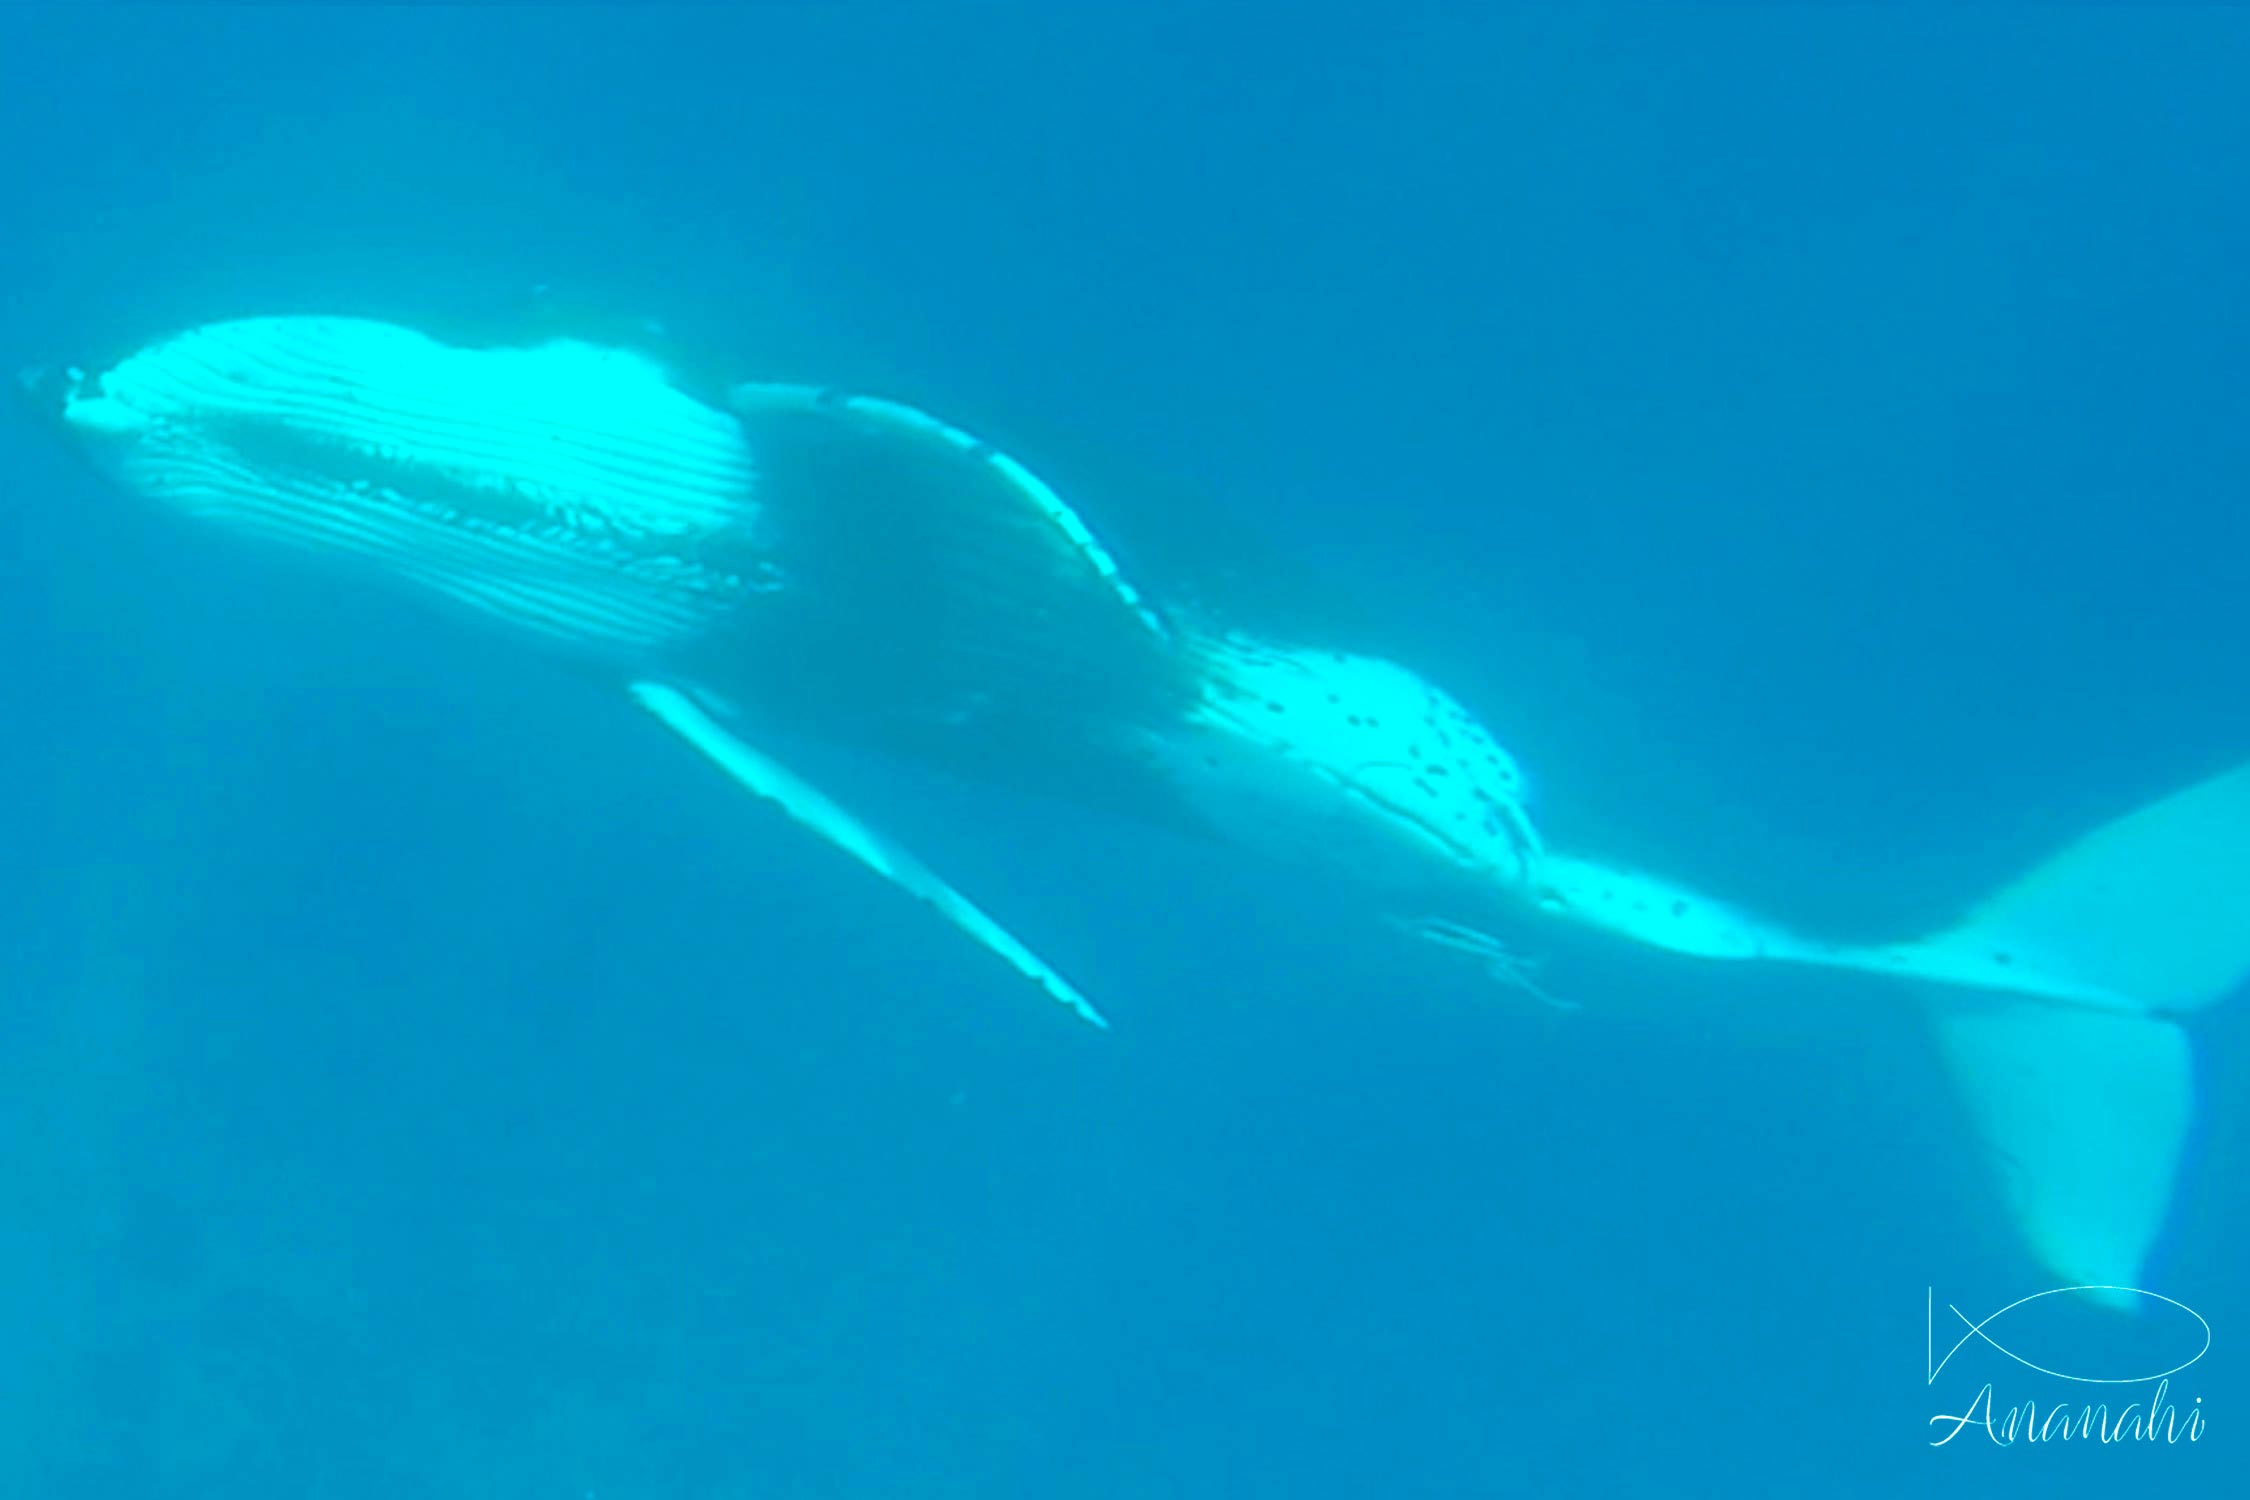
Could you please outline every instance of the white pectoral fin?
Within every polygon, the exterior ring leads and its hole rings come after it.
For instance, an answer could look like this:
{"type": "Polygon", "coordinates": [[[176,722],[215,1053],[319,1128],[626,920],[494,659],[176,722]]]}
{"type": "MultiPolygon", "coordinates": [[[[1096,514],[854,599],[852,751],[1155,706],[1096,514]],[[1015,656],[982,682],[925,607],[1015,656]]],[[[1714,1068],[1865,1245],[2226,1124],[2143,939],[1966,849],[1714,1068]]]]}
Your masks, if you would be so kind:
{"type": "Polygon", "coordinates": [[[1067,981],[901,845],[876,830],[784,766],[727,731],[683,692],[662,683],[642,680],[630,689],[640,704],[742,786],[777,805],[792,818],[905,891],[928,903],[947,919],[1093,1025],[1107,1029],[1107,1022],[1092,1005],[1067,981]]]}
{"type": "Polygon", "coordinates": [[[903,403],[837,388],[754,382],[731,388],[728,399],[766,461],[789,466],[790,454],[812,446],[822,455],[819,466],[802,468],[798,486],[819,499],[818,513],[795,523],[879,521],[886,535],[913,543],[934,532],[946,540],[944,550],[924,549],[916,561],[930,575],[957,564],[975,569],[957,581],[1068,617],[1086,631],[1122,630],[1140,646],[1169,638],[1168,628],[1083,519],[1049,484],[1023,462],[969,432],[903,403]]]}

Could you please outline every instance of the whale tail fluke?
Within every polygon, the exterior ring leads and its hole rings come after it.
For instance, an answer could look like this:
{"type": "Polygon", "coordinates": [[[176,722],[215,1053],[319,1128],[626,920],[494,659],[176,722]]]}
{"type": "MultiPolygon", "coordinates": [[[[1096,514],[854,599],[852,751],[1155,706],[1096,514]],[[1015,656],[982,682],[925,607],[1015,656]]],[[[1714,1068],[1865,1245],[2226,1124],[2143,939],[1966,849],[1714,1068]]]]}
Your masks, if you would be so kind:
{"type": "Polygon", "coordinates": [[[2015,1224],[2042,1263],[2074,1284],[2133,1287],[2162,1226],[2192,1113],[2193,1070],[2187,1034],[2174,1017],[2210,1005],[2250,980],[2250,765],[2211,778],[2092,831],[1999,892],[1925,949],[1993,959],[2117,1002],[2117,1009],[2073,1008],[2047,1000],[1938,985],[1924,986],[1941,1055],[1988,1153],[2015,1224]]]}
{"type": "Polygon", "coordinates": [[[2038,1262],[2069,1285],[2134,1287],[2165,1221],[2192,1112],[2192,1063],[2187,1036],[2178,1024],[2158,1017],[2064,1009],[2029,1000],[1967,1001],[1951,990],[1932,992],[1930,1013],[1941,1055],[1984,1150],[2009,1217],[2038,1262]]]}
{"type": "Polygon", "coordinates": [[[2202,1008],[2234,991],[2250,974],[2250,764],[2211,778],[2095,829],[1990,898],[1938,942],[1950,947],[2007,954],[2015,965],[2113,995],[2145,1013],[2179,1013],[2202,1008]]]}

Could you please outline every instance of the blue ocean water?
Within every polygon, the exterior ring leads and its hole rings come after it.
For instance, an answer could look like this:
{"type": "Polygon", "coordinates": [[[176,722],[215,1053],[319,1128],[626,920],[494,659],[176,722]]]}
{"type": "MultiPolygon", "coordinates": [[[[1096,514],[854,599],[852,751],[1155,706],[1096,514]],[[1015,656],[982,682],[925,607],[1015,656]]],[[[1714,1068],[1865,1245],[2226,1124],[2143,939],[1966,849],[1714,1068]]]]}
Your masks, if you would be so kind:
{"type": "MultiPolygon", "coordinates": [[[[1192,1497],[2235,1493],[2249,1428],[2250,1006],[2197,1018],[2202,1113],[2149,1282],[2208,1321],[2212,1348],[2170,1391],[2208,1421],[2194,1444],[1931,1444],[1930,1419],[1991,1379],[2004,1400],[2082,1397],[1976,1346],[1935,1382],[1951,1302],[1978,1316],[2049,1284],[2013,1239],[1914,1013],[1879,986],[1570,947],[1543,974],[1581,1008],[1558,1016],[1361,925],[1342,892],[1137,828],[841,756],[833,778],[1096,994],[1117,1029],[1078,1027],[950,932],[726,787],[617,700],[499,640],[139,513],[26,419],[0,424],[0,828],[0,1495],[35,1497],[1192,1497]]],[[[2249,757],[2250,395],[2250,16],[2223,9],[1124,7],[4,9],[0,16],[0,353],[95,362],[187,322],[327,308],[428,323],[545,318],[556,304],[661,323],[741,377],[855,381],[931,407],[1022,452],[1133,553],[1179,549],[1446,682],[1527,764],[1550,837],[1601,847],[1813,928],[1877,936],[1929,927],[2096,822],[2249,757]]],[[[2069,1360],[2172,1347],[2157,1317],[2049,1324],[2069,1360]]]]}

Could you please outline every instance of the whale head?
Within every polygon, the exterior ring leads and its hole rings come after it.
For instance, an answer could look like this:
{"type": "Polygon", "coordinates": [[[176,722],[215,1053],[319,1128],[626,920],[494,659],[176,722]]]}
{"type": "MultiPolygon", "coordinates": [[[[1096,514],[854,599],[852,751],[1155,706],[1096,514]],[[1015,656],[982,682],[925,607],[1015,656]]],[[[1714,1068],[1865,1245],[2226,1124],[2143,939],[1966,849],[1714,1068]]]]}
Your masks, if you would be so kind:
{"type": "Polygon", "coordinates": [[[680,391],[652,361],[629,351],[563,340],[530,347],[456,348],[399,325],[342,317],[269,317],[202,325],[149,345],[104,368],[50,367],[22,372],[18,392],[53,420],[104,475],[162,510],[248,536],[355,563],[450,601],[578,645],[640,649],[693,635],[755,582],[758,536],[752,460],[737,423],[680,391]]]}

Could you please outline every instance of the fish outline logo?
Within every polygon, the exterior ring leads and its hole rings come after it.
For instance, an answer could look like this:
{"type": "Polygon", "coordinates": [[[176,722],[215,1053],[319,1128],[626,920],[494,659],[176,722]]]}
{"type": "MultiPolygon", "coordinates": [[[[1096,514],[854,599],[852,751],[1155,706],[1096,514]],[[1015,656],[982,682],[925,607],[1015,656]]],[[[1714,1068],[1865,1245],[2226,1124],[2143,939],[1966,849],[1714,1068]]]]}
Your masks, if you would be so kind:
{"type": "Polygon", "coordinates": [[[2213,1336],[2209,1322],[2191,1307],[2175,1298],[2143,1288],[2102,1284],[2083,1284],[2049,1289],[2019,1298],[1977,1321],[1949,1302],[1948,1308],[1966,1329],[1941,1359],[1935,1353],[1934,1287],[1926,1287],[1926,1384],[1932,1384],[1963,1346],[1974,1340],[1980,1341],[2024,1367],[2055,1379],[2095,1385],[2138,1385],[2166,1379],[2195,1365],[2210,1349],[2213,1336]],[[1988,1331],[1993,1324],[2017,1308],[2045,1298],[2083,1292],[2102,1294],[2102,1300],[2114,1306],[2120,1297],[2145,1298],[2180,1309],[2203,1331],[2201,1345],[2183,1361],[2166,1369],[2142,1375],[2122,1376],[2080,1375],[2042,1365],[2005,1346],[1988,1331]]]}

